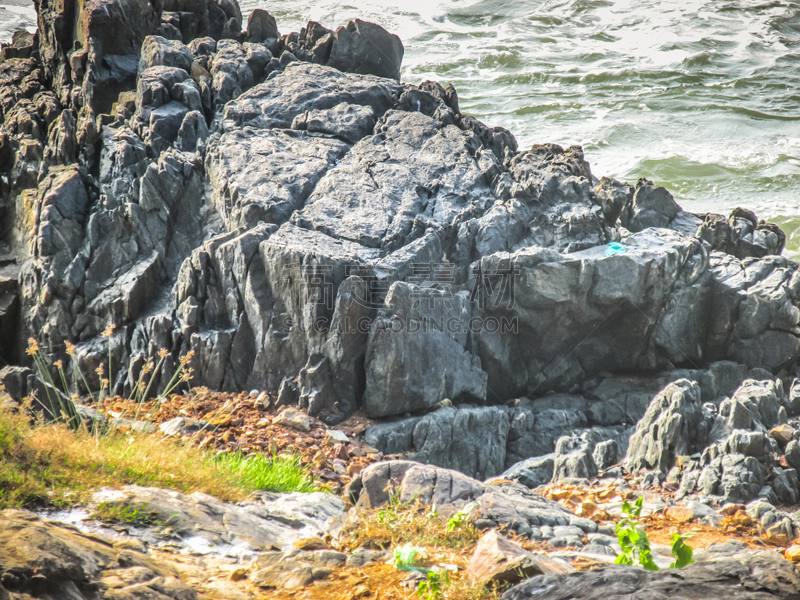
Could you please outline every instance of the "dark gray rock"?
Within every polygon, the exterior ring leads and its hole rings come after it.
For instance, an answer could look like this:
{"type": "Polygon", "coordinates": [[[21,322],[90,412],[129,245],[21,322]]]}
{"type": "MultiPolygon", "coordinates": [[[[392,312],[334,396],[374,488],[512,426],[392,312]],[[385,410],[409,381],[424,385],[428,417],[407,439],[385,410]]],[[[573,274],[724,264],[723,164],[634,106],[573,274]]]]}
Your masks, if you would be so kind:
{"type": "Polygon", "coordinates": [[[606,223],[611,226],[615,225],[622,213],[632,203],[634,192],[634,187],[620,182],[611,178],[605,177],[601,177],[599,185],[594,189],[597,200],[602,208],[606,223]]]}
{"type": "Polygon", "coordinates": [[[787,413],[789,417],[795,417],[800,415],[800,380],[794,380],[791,385],[786,403],[787,413]]]}
{"type": "MultiPolygon", "coordinates": [[[[466,324],[470,318],[470,306],[466,292],[454,295],[403,283],[394,283],[386,296],[385,309],[379,313],[372,326],[367,346],[366,361],[366,387],[364,395],[364,407],[370,417],[386,416],[423,410],[445,399],[483,400],[486,396],[486,375],[480,367],[480,359],[466,350],[466,324]],[[433,367],[442,377],[432,378],[428,376],[433,367]]],[[[503,454],[496,472],[502,470],[505,447],[505,433],[503,433],[503,454]]]]}
{"type": "Polygon", "coordinates": [[[602,426],[617,425],[632,425],[636,423],[643,417],[655,394],[666,386],[659,386],[651,381],[632,381],[621,379],[609,378],[603,380],[599,385],[586,394],[597,401],[589,405],[586,411],[587,418],[594,424],[602,426]]]}
{"type": "Polygon", "coordinates": [[[622,221],[631,231],[640,231],[648,227],[668,227],[673,219],[679,214],[680,208],[672,196],[665,188],[657,186],[645,179],[640,179],[636,185],[631,206],[631,214],[628,222],[622,221]]]}
{"type": "Polygon", "coordinates": [[[794,468],[784,469],[773,467],[773,479],[771,485],[780,503],[787,506],[791,506],[795,505],[800,497],[800,483],[798,480],[797,472],[794,468]]]}
{"type": "Polygon", "coordinates": [[[168,40],[156,35],[145,37],[142,45],[138,68],[139,75],[150,67],[161,66],[180,68],[187,72],[191,72],[193,57],[190,49],[185,46],[182,42],[175,40],[168,40]]]}
{"type": "Polygon", "coordinates": [[[502,600],[520,600],[532,597],[543,600],[621,600],[634,594],[642,600],[666,600],[672,598],[691,600],[709,600],[726,597],[731,600],[797,600],[800,587],[800,569],[776,553],[764,551],[739,552],[728,558],[699,562],[679,570],[667,569],[655,572],[625,566],[604,566],[597,569],[565,575],[551,575],[537,576],[510,589],[501,596],[502,600]]]}
{"type": "Polygon", "coordinates": [[[185,115],[178,131],[175,145],[177,149],[186,152],[195,152],[202,146],[209,135],[209,131],[204,118],[201,112],[195,110],[190,112],[185,115]]]}
{"type": "Polygon", "coordinates": [[[769,255],[780,255],[785,245],[785,234],[775,225],[759,221],[753,212],[742,208],[738,208],[733,211],[728,219],[721,215],[707,213],[697,234],[709,243],[713,249],[730,254],[741,259],[749,257],[763,257],[769,255]]]}
{"type": "Polygon", "coordinates": [[[365,433],[365,441],[385,454],[408,453],[409,458],[418,462],[456,470],[479,479],[483,479],[499,474],[502,470],[505,458],[508,430],[508,411],[503,407],[486,407],[482,408],[444,408],[424,416],[370,426],[365,433]]]}
{"type": "Polygon", "coordinates": [[[303,133],[283,130],[275,131],[247,128],[213,136],[209,141],[206,156],[206,167],[212,187],[212,197],[221,215],[232,228],[242,226],[253,227],[259,222],[280,224],[288,220],[292,213],[303,206],[308,196],[331,166],[347,152],[348,146],[339,140],[311,137],[303,133]]]}
{"type": "Polygon", "coordinates": [[[295,118],[292,123],[292,128],[317,133],[327,134],[338,137],[349,143],[354,144],[371,133],[376,123],[376,119],[372,108],[368,106],[360,106],[344,103],[340,103],[332,108],[325,110],[312,110],[295,118]]]}
{"type": "Polygon", "coordinates": [[[399,80],[404,48],[399,37],[388,32],[378,25],[357,19],[349,22],[346,27],[339,27],[334,34],[328,65],[346,72],[375,75],[392,79],[399,80]]]}
{"type": "Polygon", "coordinates": [[[599,470],[604,470],[617,464],[620,456],[617,443],[614,439],[601,442],[595,445],[592,458],[595,464],[599,470]]]}
{"type": "Polygon", "coordinates": [[[781,424],[780,410],[783,405],[784,392],[780,380],[758,381],[746,380],[730,399],[735,402],[741,402],[748,410],[752,419],[753,426],[759,430],[768,430],[777,425],[781,424]]]}
{"type": "Polygon", "coordinates": [[[399,488],[399,499],[403,502],[410,502],[419,501],[425,506],[462,505],[479,497],[484,492],[484,486],[476,480],[456,471],[424,465],[414,465],[406,472],[399,488]]]}
{"type": "Polygon", "coordinates": [[[792,440],[786,447],[785,452],[785,456],[788,463],[793,469],[800,470],[800,443],[796,440],[792,440]]]}
{"type": "Polygon", "coordinates": [[[223,125],[225,130],[239,129],[248,126],[263,128],[289,128],[296,117],[312,110],[326,110],[344,102],[353,105],[371,107],[376,118],[380,118],[390,107],[399,93],[400,86],[392,81],[369,76],[361,76],[346,74],[331,68],[307,63],[290,64],[283,72],[266,82],[258,85],[238,98],[235,102],[225,107],[223,125]]]}
{"type": "Polygon", "coordinates": [[[247,25],[247,39],[251,42],[262,43],[269,39],[278,39],[280,35],[275,18],[271,14],[264,10],[255,8],[248,18],[247,25]]]}
{"type": "Polygon", "coordinates": [[[486,408],[463,409],[443,408],[420,419],[414,427],[414,446],[417,451],[409,455],[412,460],[456,470],[481,480],[501,473],[504,465],[508,427],[508,412],[502,407],[484,407],[486,408]]]}
{"type": "Polygon", "coordinates": [[[510,412],[510,427],[508,437],[506,468],[530,457],[554,453],[556,442],[559,438],[587,425],[586,417],[581,410],[570,408],[569,400],[561,395],[554,395],[546,399],[552,399],[553,404],[563,406],[563,408],[542,408],[546,405],[539,401],[534,402],[530,408],[523,406],[512,408],[510,412]]]}
{"type": "Polygon", "coordinates": [[[668,386],[654,398],[642,420],[638,424],[635,432],[631,439],[626,458],[626,467],[634,473],[640,469],[658,469],[665,474],[674,466],[677,456],[691,454],[703,446],[704,441],[697,436],[696,427],[701,418],[700,391],[697,385],[686,380],[681,380],[668,386]]]}
{"type": "Polygon", "coordinates": [[[386,454],[394,454],[407,452],[413,448],[413,436],[416,425],[421,417],[413,417],[397,421],[372,425],[365,430],[364,439],[366,443],[386,454]]]}
{"type": "Polygon", "coordinates": [[[589,436],[585,435],[579,436],[566,436],[559,439],[556,444],[554,463],[554,470],[553,481],[557,482],[572,479],[590,479],[596,477],[598,473],[598,469],[593,459],[593,454],[595,445],[589,436]]]}
{"type": "Polygon", "coordinates": [[[294,380],[288,378],[284,378],[280,385],[277,402],[277,406],[296,405],[299,401],[299,390],[297,384],[294,380]]]}
{"type": "Polygon", "coordinates": [[[226,39],[218,42],[216,46],[217,51],[211,62],[210,73],[212,77],[212,88],[214,92],[214,100],[215,106],[223,106],[229,101],[236,98],[253,86],[255,82],[253,71],[247,60],[247,53],[243,45],[234,40],[226,39]]]}
{"type": "Polygon", "coordinates": [[[523,537],[531,537],[538,530],[544,539],[552,539],[556,535],[554,529],[546,529],[570,525],[577,527],[584,533],[595,532],[598,527],[592,520],[577,517],[561,505],[542,496],[517,483],[506,483],[488,485],[486,491],[476,499],[478,505],[475,526],[481,528],[502,527],[523,537]]]}
{"type": "Polygon", "coordinates": [[[554,455],[550,454],[524,460],[515,464],[500,475],[501,478],[515,481],[531,489],[550,483],[553,478],[554,468],[554,455]]]}

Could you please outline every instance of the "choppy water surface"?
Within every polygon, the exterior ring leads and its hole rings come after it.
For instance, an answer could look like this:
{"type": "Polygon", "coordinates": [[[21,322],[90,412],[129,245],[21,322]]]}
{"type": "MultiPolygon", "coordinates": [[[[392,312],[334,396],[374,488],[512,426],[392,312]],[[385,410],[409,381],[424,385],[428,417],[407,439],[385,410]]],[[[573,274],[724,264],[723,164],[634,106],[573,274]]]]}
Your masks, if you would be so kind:
{"type": "MultiPolygon", "coordinates": [[[[443,0],[358,0],[240,0],[245,15],[258,6],[276,15],[281,32],[296,31],[312,18],[331,28],[357,17],[376,22],[401,36],[406,48],[402,79],[416,83],[429,79],[455,84],[463,111],[513,131],[522,147],[539,142],[583,145],[594,173],[631,181],[644,176],[668,187],[687,210],[726,213],[739,204],[754,209],[761,217],[780,223],[790,236],[788,255],[796,255],[800,246],[800,2],[699,0],[443,0]]],[[[0,8],[9,9],[8,0],[0,0],[0,8]]]]}

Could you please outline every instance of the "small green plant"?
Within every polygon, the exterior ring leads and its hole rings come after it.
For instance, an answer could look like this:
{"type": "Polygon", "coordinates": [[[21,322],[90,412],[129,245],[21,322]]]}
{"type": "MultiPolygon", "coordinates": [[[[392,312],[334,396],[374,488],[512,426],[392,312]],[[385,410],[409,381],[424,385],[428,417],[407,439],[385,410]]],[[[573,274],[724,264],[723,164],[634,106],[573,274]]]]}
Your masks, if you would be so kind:
{"type": "Polygon", "coordinates": [[[430,570],[427,574],[427,579],[419,582],[417,590],[417,596],[424,600],[440,600],[443,596],[443,587],[450,584],[449,576],[446,570],[430,570]]]}
{"type": "Polygon", "coordinates": [[[650,571],[655,571],[659,569],[653,560],[648,536],[637,520],[641,514],[644,499],[642,495],[632,504],[626,501],[623,503],[622,510],[624,517],[617,525],[616,532],[622,552],[615,560],[615,564],[634,565],[638,562],[641,566],[650,571]]]}
{"type": "Polygon", "coordinates": [[[473,512],[478,506],[478,502],[472,502],[467,504],[462,508],[451,516],[448,520],[446,528],[447,535],[457,528],[461,528],[469,523],[473,512]]]}
{"type": "MultiPolygon", "coordinates": [[[[649,538],[646,532],[638,521],[642,511],[644,497],[640,496],[632,505],[628,501],[623,502],[622,510],[624,517],[616,527],[616,532],[622,552],[615,560],[615,564],[634,565],[638,563],[647,570],[654,571],[660,570],[653,559],[649,538]]],[[[693,550],[686,542],[689,536],[673,533],[672,554],[676,559],[671,563],[670,568],[681,568],[693,563],[693,550]]]]}
{"type": "Polygon", "coordinates": [[[256,490],[284,493],[291,492],[301,492],[308,493],[322,490],[315,485],[313,478],[297,456],[279,456],[275,453],[270,457],[259,454],[242,455],[241,453],[218,454],[217,460],[222,468],[238,474],[249,487],[256,490]]]}
{"type": "Polygon", "coordinates": [[[419,548],[415,547],[410,544],[406,544],[400,547],[394,549],[393,562],[396,568],[403,571],[411,571],[422,570],[414,564],[416,556],[421,552],[419,548]]]}
{"type": "MultiPolygon", "coordinates": [[[[43,401],[42,405],[49,418],[54,421],[63,421],[71,428],[77,430],[82,424],[82,420],[73,399],[65,385],[66,380],[62,368],[62,364],[60,360],[55,363],[62,383],[65,387],[63,395],[59,392],[43,355],[35,339],[29,338],[26,352],[32,359],[43,385],[47,399],[43,401]]],[[[31,396],[32,401],[35,397],[35,390],[31,396]]]]}

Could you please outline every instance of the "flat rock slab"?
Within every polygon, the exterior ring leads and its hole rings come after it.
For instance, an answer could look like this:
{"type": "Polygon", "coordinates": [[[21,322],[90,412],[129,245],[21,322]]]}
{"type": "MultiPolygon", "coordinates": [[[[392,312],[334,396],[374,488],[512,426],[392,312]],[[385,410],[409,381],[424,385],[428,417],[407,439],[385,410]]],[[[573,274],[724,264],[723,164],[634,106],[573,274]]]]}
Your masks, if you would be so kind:
{"type": "Polygon", "coordinates": [[[10,509],[0,512],[0,598],[8,598],[7,590],[12,592],[11,598],[29,597],[29,593],[37,596],[46,589],[48,598],[68,598],[79,600],[90,598],[114,598],[118,599],[149,598],[184,600],[196,600],[197,593],[179,580],[173,568],[165,565],[157,565],[149,556],[130,547],[113,546],[96,538],[82,534],[73,527],[45,521],[28,511],[10,509]],[[97,588],[105,591],[98,596],[97,588]]]}
{"type": "Polygon", "coordinates": [[[616,600],[635,598],[639,600],[776,600],[800,600],[800,568],[772,552],[757,551],[738,554],[728,558],[697,563],[679,570],[667,569],[656,572],[621,566],[606,566],[593,570],[563,575],[537,576],[508,590],[501,596],[501,600],[520,600],[534,598],[538,600],[616,600]]]}
{"type": "Polygon", "coordinates": [[[346,74],[332,68],[308,63],[294,63],[287,66],[284,72],[264,83],[254,87],[225,106],[223,126],[226,131],[250,125],[259,128],[290,128],[295,118],[309,111],[331,109],[342,103],[371,107],[376,118],[382,116],[395,100],[401,88],[397,82],[375,76],[346,74]]]}
{"type": "Polygon", "coordinates": [[[491,529],[482,536],[468,566],[468,574],[475,583],[484,585],[492,581],[497,582],[513,583],[534,575],[571,573],[575,570],[568,562],[561,560],[531,553],[498,533],[496,529],[491,529]]]}
{"type": "Polygon", "coordinates": [[[572,538],[582,538],[584,534],[597,532],[597,524],[590,519],[577,516],[561,505],[519,484],[502,480],[495,482],[482,483],[457,471],[420,464],[412,461],[387,461],[368,466],[350,485],[350,498],[358,507],[373,508],[383,505],[394,494],[403,502],[418,501],[425,505],[462,507],[469,502],[477,502],[475,526],[481,529],[504,527],[509,529],[519,536],[541,540],[554,538],[557,534],[555,528],[566,526],[572,527],[575,533],[572,538]]]}
{"type": "Polygon", "coordinates": [[[240,130],[234,130],[211,138],[206,157],[206,164],[215,205],[232,229],[242,225],[253,227],[260,221],[278,224],[285,222],[295,210],[301,208],[321,178],[351,147],[340,140],[310,136],[304,132],[289,130],[265,130],[247,127],[240,130]]]}
{"type": "Polygon", "coordinates": [[[191,539],[190,547],[214,546],[231,545],[243,545],[254,550],[287,549],[298,539],[315,535],[321,535],[328,531],[328,520],[341,512],[343,504],[339,498],[329,494],[263,494],[260,501],[233,505],[199,492],[188,495],[172,490],[128,486],[118,490],[101,490],[93,495],[93,501],[114,507],[125,507],[151,514],[160,525],[170,527],[175,536],[184,540],[191,539]]]}

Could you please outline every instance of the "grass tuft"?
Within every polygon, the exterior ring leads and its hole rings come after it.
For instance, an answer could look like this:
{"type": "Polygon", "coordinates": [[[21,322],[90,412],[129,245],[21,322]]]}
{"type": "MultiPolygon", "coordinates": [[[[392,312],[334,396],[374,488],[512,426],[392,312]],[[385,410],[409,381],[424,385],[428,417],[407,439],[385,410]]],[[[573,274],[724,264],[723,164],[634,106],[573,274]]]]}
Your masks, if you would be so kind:
{"type": "Polygon", "coordinates": [[[460,511],[448,515],[448,511],[438,511],[417,501],[405,503],[394,497],[380,508],[353,508],[338,544],[341,550],[353,550],[360,547],[381,548],[394,551],[395,575],[367,570],[366,583],[372,589],[396,589],[406,570],[420,570],[428,572],[429,576],[418,588],[415,597],[431,600],[498,600],[503,589],[495,584],[484,586],[476,585],[467,574],[466,568],[482,534],[472,525],[473,513],[469,504],[460,511]],[[459,570],[448,574],[443,565],[455,565],[459,570]]]}
{"type": "Polygon", "coordinates": [[[349,530],[346,538],[348,547],[356,548],[368,542],[379,545],[382,539],[388,547],[397,547],[403,544],[408,544],[456,549],[470,549],[476,544],[481,534],[467,521],[455,528],[449,527],[449,519],[417,501],[405,504],[394,497],[379,509],[358,509],[360,513],[357,527],[349,530]]]}
{"type": "Polygon", "coordinates": [[[219,454],[217,460],[220,467],[227,470],[239,473],[243,481],[249,486],[256,490],[279,492],[300,492],[309,493],[319,490],[308,471],[296,455],[266,457],[259,454],[242,455],[241,453],[219,454]]]}
{"type": "Polygon", "coordinates": [[[93,435],[85,429],[71,430],[63,423],[32,423],[27,415],[0,409],[0,510],[7,508],[62,507],[85,501],[91,491],[104,487],[117,487],[130,484],[168,488],[187,493],[201,491],[226,501],[240,501],[255,490],[282,491],[312,491],[316,489],[312,478],[296,458],[229,455],[216,455],[211,451],[156,434],[135,434],[110,431],[107,435],[93,435]]]}
{"type": "Polygon", "coordinates": [[[159,524],[159,519],[156,513],[140,507],[135,507],[105,502],[101,502],[95,508],[90,518],[109,523],[124,523],[138,527],[142,527],[150,525],[159,524]]]}

